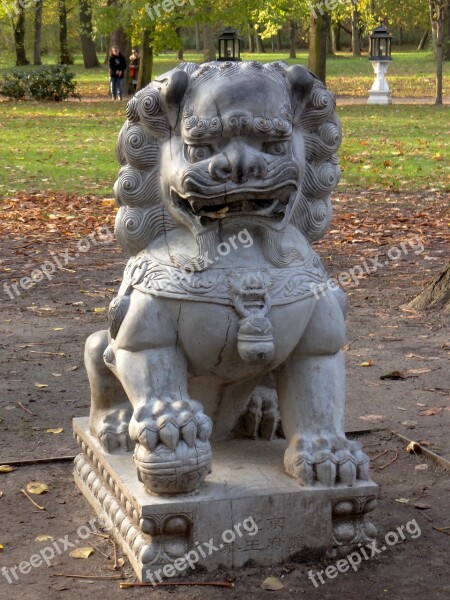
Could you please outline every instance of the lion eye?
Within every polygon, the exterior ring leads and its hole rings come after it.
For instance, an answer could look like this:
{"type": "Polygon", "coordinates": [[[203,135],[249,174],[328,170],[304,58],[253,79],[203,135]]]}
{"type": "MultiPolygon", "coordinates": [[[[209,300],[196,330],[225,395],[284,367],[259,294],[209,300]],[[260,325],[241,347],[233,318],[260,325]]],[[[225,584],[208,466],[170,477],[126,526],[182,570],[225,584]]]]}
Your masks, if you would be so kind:
{"type": "Polygon", "coordinates": [[[187,146],[187,155],[191,163],[199,162],[200,161],[205,160],[212,156],[213,152],[212,146],[206,145],[202,146],[187,146]]]}
{"type": "Polygon", "coordinates": [[[283,155],[287,153],[289,148],[289,142],[287,141],[284,142],[279,141],[268,143],[264,145],[264,151],[269,154],[276,155],[283,155]]]}

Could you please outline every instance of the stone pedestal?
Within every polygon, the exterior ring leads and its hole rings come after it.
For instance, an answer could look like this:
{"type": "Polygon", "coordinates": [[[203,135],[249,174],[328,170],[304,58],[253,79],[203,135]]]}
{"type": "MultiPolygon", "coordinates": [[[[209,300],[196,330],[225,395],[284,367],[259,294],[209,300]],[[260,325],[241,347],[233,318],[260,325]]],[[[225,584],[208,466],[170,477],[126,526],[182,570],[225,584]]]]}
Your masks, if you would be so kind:
{"type": "Polygon", "coordinates": [[[369,95],[368,104],[375,104],[386,105],[392,103],[392,96],[386,77],[390,62],[386,61],[378,62],[374,61],[372,64],[376,77],[371,89],[370,88],[369,95]]]}
{"type": "Polygon", "coordinates": [[[371,481],[360,483],[352,487],[338,485],[330,488],[318,484],[305,488],[281,470],[286,443],[282,440],[272,441],[235,440],[214,445],[212,471],[199,491],[186,494],[165,496],[149,494],[138,480],[131,453],[107,454],[89,431],[87,418],[74,419],[74,433],[81,450],[75,461],[75,481],[85,497],[113,535],[128,558],[140,580],[151,581],[181,575],[190,563],[184,557],[189,557],[191,567],[201,565],[211,571],[221,565],[231,568],[244,566],[250,560],[262,565],[272,565],[290,560],[301,560],[325,554],[337,556],[346,554],[354,545],[372,540],[377,532],[366,516],[375,506],[379,488],[371,481]]]}

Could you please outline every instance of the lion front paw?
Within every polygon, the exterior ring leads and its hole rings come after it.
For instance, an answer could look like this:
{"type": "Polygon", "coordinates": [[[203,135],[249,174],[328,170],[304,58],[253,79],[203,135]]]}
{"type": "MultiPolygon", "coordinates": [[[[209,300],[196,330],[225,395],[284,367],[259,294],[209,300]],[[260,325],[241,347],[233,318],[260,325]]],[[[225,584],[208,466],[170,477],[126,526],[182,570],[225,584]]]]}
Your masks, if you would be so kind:
{"type": "Polygon", "coordinates": [[[187,493],[197,488],[211,469],[211,449],[208,441],[212,430],[212,422],[204,413],[200,404],[191,400],[158,400],[150,404],[136,409],[130,423],[130,436],[137,443],[134,457],[140,481],[151,491],[157,493],[187,493]]]}
{"type": "Polygon", "coordinates": [[[131,440],[129,434],[129,425],[131,414],[131,407],[127,408],[92,410],[90,417],[90,429],[97,437],[103,449],[108,453],[112,453],[124,451],[128,452],[133,450],[134,444],[131,440]]]}
{"type": "Polygon", "coordinates": [[[362,451],[358,443],[349,441],[342,437],[333,435],[329,437],[313,436],[309,438],[300,436],[291,443],[285,453],[284,462],[286,471],[303,485],[310,486],[318,483],[330,487],[337,485],[353,486],[357,480],[369,480],[369,459],[362,451]]]}

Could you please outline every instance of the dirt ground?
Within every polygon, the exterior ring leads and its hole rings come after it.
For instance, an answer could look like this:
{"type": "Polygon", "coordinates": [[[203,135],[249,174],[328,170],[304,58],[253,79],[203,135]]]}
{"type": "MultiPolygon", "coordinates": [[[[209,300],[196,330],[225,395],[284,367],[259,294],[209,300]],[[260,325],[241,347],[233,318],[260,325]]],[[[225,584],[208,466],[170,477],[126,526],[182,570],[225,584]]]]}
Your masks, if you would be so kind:
{"type": "MultiPolygon", "coordinates": [[[[39,566],[17,579],[0,576],[0,599],[66,599],[88,594],[92,600],[108,597],[130,599],[143,597],[223,600],[230,598],[328,598],[417,600],[428,597],[438,600],[450,597],[450,472],[423,456],[406,453],[405,446],[391,431],[396,431],[450,460],[450,398],[448,317],[435,311],[418,313],[403,307],[443,268],[449,257],[449,195],[430,193],[402,195],[385,193],[337,194],[334,201],[335,215],[329,235],[316,246],[325,266],[334,277],[362,264],[359,280],[344,286],[350,300],[346,346],[347,384],[347,431],[360,440],[372,460],[372,477],[380,486],[380,499],[373,516],[382,546],[385,534],[416,520],[416,532],[350,571],[315,586],[308,576],[335,563],[331,560],[266,567],[251,566],[241,569],[209,574],[193,572],[187,581],[232,581],[235,588],[179,587],[120,589],[117,581],[96,579],[82,580],[54,576],[59,573],[104,577],[122,574],[135,579],[128,564],[114,573],[107,568],[108,557],[112,558],[112,545],[102,537],[89,538],[84,545],[97,546],[87,560],[74,560],[68,550],[56,556],[49,566],[39,566]],[[263,591],[260,584],[268,575],[278,577],[285,586],[281,591],[263,591]],[[404,379],[379,379],[392,371],[400,371],[404,379]]],[[[89,414],[88,382],[83,363],[83,341],[93,331],[106,327],[105,309],[117,290],[126,259],[120,249],[103,237],[86,237],[99,226],[112,228],[113,208],[106,202],[93,219],[93,198],[80,199],[75,217],[62,229],[60,207],[73,199],[52,197],[46,218],[36,209],[37,198],[18,197],[1,206],[0,281],[0,415],[1,449],[0,465],[23,459],[75,455],[77,450],[71,434],[71,418],[89,414]],[[73,259],[29,289],[10,287],[57,254],[67,256],[67,249],[73,259]],[[64,429],[61,433],[49,433],[47,429],[64,429]]],[[[78,527],[95,516],[73,482],[71,462],[18,466],[13,472],[0,474],[0,566],[14,567],[51,543],[35,539],[44,535],[75,541],[78,527]],[[31,481],[46,482],[49,492],[32,498],[47,510],[39,510],[19,491],[31,481]]]]}

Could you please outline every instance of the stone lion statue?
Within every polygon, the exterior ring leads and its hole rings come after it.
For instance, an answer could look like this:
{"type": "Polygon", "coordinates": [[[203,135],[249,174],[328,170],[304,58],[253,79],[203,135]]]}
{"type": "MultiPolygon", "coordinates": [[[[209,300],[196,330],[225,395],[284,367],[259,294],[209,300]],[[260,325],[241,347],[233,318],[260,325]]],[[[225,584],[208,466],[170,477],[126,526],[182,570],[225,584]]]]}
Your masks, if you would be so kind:
{"type": "Polygon", "coordinates": [[[331,219],[330,195],[340,179],[336,152],[342,139],[333,96],[308,69],[279,62],[264,64],[253,62],[183,63],[136,94],[127,105],[127,120],[119,134],[117,154],[121,167],[114,191],[119,207],[115,230],[118,241],[130,256],[118,294],[109,307],[109,330],[97,332],[87,339],[86,360],[92,395],[90,427],[106,452],[133,451],[138,478],[154,493],[182,493],[194,490],[211,470],[211,440],[232,438],[238,420],[257,385],[268,373],[273,373],[287,448],[284,459],[285,471],[304,485],[350,485],[368,478],[368,460],[357,444],[346,440],[343,427],[345,374],[342,350],[345,332],[345,294],[331,285],[311,242],[322,237],[331,219]]]}

